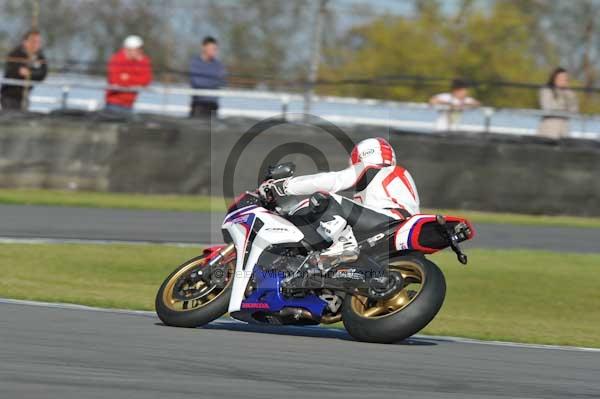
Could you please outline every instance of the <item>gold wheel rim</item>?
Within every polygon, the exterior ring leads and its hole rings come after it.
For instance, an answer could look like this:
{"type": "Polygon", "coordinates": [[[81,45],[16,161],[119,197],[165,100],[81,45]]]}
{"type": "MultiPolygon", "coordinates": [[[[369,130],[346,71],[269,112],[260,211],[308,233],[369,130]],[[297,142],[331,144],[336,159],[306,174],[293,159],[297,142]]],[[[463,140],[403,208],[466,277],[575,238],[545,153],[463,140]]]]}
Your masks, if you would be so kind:
{"type": "Polygon", "coordinates": [[[389,265],[390,272],[394,271],[400,273],[404,280],[402,289],[395,295],[387,300],[373,301],[363,296],[353,296],[351,300],[351,305],[354,312],[363,317],[368,318],[381,318],[390,316],[403,310],[419,296],[424,285],[426,276],[424,271],[421,265],[415,262],[409,261],[399,261],[389,265]]]}
{"type": "Polygon", "coordinates": [[[184,312],[196,310],[205,306],[219,297],[224,293],[231,284],[233,280],[233,271],[235,267],[235,261],[233,260],[228,262],[227,273],[228,273],[225,287],[221,288],[215,286],[209,287],[202,281],[197,282],[194,288],[198,290],[204,286],[207,291],[204,297],[187,301],[178,300],[174,298],[174,289],[177,283],[184,275],[188,274],[191,270],[205,265],[207,261],[206,257],[191,262],[182,268],[170,278],[166,285],[162,295],[163,303],[171,310],[180,312],[184,312]]]}

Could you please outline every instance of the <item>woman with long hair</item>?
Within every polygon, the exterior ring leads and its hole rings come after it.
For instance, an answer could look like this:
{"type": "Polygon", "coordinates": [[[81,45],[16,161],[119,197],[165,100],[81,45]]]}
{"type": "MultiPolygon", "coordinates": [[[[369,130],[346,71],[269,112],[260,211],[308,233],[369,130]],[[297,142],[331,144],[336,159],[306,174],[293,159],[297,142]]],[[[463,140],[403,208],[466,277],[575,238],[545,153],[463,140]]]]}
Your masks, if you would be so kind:
{"type": "Polygon", "coordinates": [[[539,94],[540,108],[545,111],[538,129],[538,135],[551,138],[558,139],[569,136],[569,121],[570,117],[569,113],[577,113],[579,109],[577,96],[570,88],[569,77],[568,73],[564,68],[558,67],[553,70],[545,87],[541,88],[539,94]]]}

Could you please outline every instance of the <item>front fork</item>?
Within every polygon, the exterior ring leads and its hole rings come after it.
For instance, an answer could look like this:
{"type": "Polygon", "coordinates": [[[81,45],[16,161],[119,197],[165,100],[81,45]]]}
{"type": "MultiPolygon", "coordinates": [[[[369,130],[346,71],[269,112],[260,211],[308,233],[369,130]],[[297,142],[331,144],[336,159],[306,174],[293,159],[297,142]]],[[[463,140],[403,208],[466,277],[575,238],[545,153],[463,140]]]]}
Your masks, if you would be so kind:
{"type": "Polygon", "coordinates": [[[207,284],[211,284],[212,275],[215,270],[217,266],[219,266],[223,259],[227,258],[231,253],[235,251],[235,246],[232,242],[224,247],[217,251],[218,253],[210,260],[206,266],[197,272],[199,277],[207,284]]]}
{"type": "Polygon", "coordinates": [[[217,255],[212,258],[209,262],[207,266],[207,268],[211,268],[220,263],[220,261],[230,255],[235,249],[235,244],[231,243],[219,250],[217,255]]]}

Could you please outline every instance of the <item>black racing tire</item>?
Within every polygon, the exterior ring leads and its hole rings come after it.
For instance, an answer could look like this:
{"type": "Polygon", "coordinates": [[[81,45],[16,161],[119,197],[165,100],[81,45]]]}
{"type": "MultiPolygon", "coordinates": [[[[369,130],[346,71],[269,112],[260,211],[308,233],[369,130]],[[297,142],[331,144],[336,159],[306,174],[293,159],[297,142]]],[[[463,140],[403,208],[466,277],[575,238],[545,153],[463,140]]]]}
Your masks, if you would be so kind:
{"type": "Polygon", "coordinates": [[[206,260],[206,256],[200,256],[191,259],[182,264],[169,275],[162,284],[157,293],[155,301],[155,307],[158,317],[164,324],[169,326],[191,328],[205,325],[227,313],[232,287],[231,281],[216,297],[200,307],[188,310],[173,310],[166,302],[165,290],[169,287],[171,281],[184,269],[189,268],[191,264],[206,260]]]}
{"type": "Polygon", "coordinates": [[[393,313],[376,317],[363,317],[352,305],[353,296],[349,295],[344,300],[342,312],[342,318],[344,326],[351,336],[359,341],[377,343],[392,343],[404,340],[421,330],[431,322],[441,308],[445,298],[446,287],[445,278],[438,266],[421,256],[402,257],[403,261],[413,262],[423,272],[424,278],[420,291],[405,307],[393,313]]]}

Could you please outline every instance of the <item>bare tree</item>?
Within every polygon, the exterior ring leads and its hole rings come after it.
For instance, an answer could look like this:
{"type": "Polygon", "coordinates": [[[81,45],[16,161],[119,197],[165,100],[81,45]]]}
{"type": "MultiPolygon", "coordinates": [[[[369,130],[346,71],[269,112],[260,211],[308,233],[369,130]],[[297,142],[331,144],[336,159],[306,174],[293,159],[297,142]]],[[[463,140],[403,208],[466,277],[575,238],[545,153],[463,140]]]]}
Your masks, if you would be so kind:
{"type": "MultiPolygon", "coordinates": [[[[60,60],[63,66],[75,63],[82,63],[89,66],[88,71],[101,71],[110,54],[120,47],[123,39],[129,34],[138,34],[144,38],[146,50],[151,56],[157,69],[166,69],[172,62],[173,56],[167,41],[172,37],[172,21],[165,17],[165,10],[169,9],[170,2],[149,2],[141,0],[107,0],[99,1],[71,0],[44,0],[39,6],[39,27],[42,31],[50,58],[56,60],[60,60]]],[[[13,22],[9,28],[13,36],[17,36],[16,32],[22,32],[30,27],[32,7],[30,3],[17,0],[0,0],[0,9],[2,13],[11,16],[13,22]]],[[[55,68],[60,66],[54,63],[55,68]]]]}
{"type": "Polygon", "coordinates": [[[306,0],[290,2],[263,0],[241,0],[234,6],[223,2],[211,1],[207,11],[213,26],[218,27],[218,33],[224,44],[224,56],[231,68],[241,74],[258,75],[268,78],[278,79],[288,77],[298,63],[303,63],[307,66],[312,19],[310,17],[310,9],[306,0]]]}

